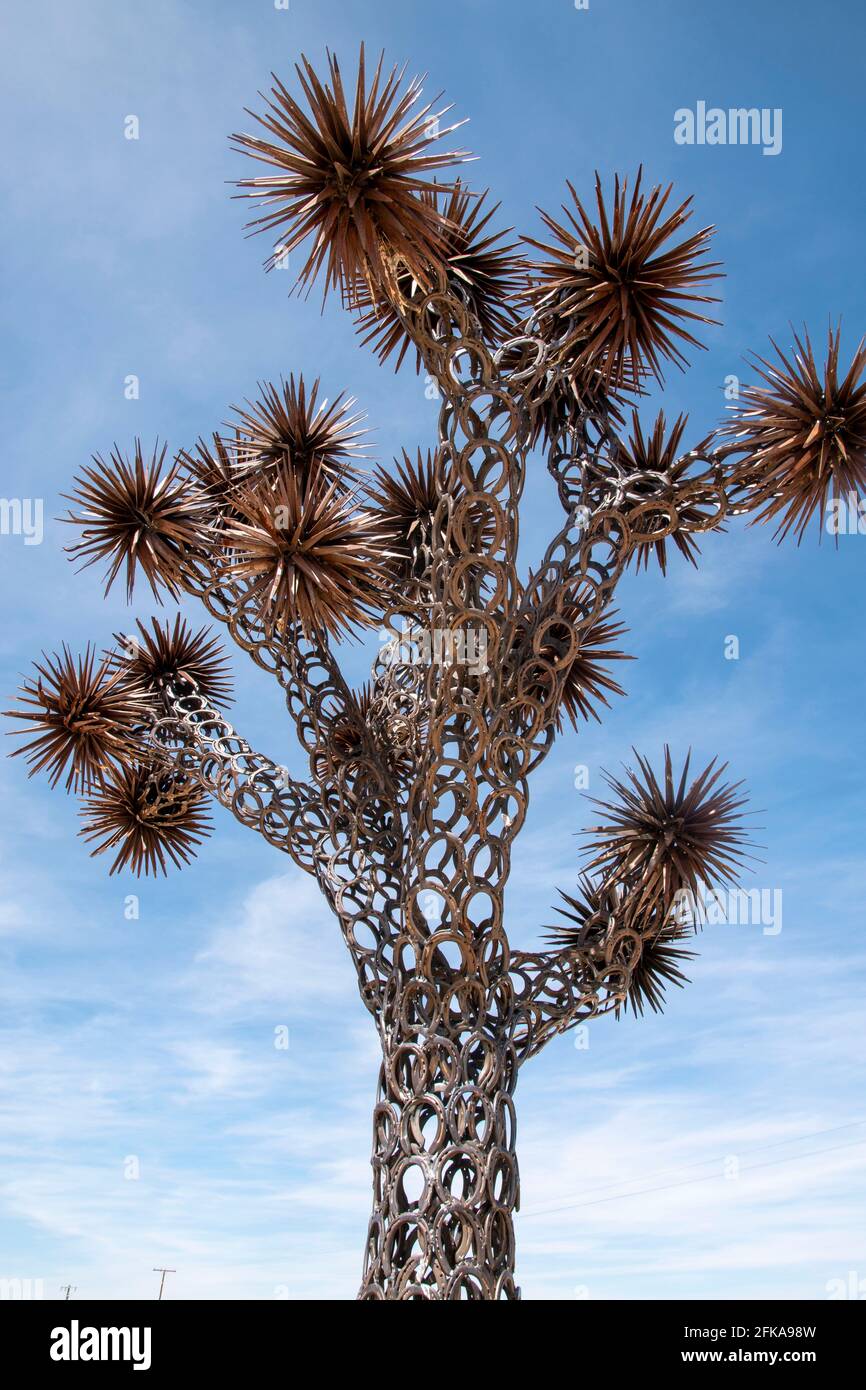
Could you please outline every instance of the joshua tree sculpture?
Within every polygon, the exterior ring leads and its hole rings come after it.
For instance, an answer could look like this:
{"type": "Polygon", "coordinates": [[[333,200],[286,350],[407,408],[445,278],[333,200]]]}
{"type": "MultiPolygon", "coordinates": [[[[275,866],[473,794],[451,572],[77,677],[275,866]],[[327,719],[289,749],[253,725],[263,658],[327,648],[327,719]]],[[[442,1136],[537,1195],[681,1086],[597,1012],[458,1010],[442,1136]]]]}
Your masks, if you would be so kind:
{"type": "Polygon", "coordinates": [[[143,574],[155,596],[195,595],[244,651],[281,683],[310,771],[301,783],[238,736],[222,713],[230,692],[220,649],[206,631],[154,621],[104,655],[44,657],[20,702],[31,766],[85,798],[83,836],[120,869],[155,873],[189,861],[207,828],[210,797],[314,876],[337,917],[382,1043],[382,1063],[373,1124],[374,1199],[360,1297],[371,1299],[515,1298],[513,1217],[519,1194],[513,1097],[519,1068],[555,1035],[602,1013],[659,1006],[665,982],[681,982],[682,938],[697,922],[677,909],[709,885],[732,884],[748,855],[741,792],[715,763],[692,779],[666,755],[659,776],[642,756],[600,806],[579,891],[565,898],[549,949],[526,953],[509,943],[503,914],[512,843],[527,814],[529,780],[567,716],[576,726],[621,690],[608,670],[624,630],[609,605],[628,565],[666,564],[668,542],[694,563],[699,535],[744,512],[798,536],[840,496],[866,491],[866,356],[862,343],[847,374],[839,370],[837,332],[822,370],[805,335],[789,357],[755,363],[760,383],[745,389],[729,420],[690,451],[680,451],[686,420],[642,428],[632,403],[669,362],[683,366],[718,267],[705,259],[712,228],[684,235],[690,203],[669,207],[670,191],[617,181],[608,201],[597,179],[593,212],[571,190],[562,221],[544,215],[551,243],[509,244],[489,226],[494,212],[459,179],[436,181],[466,154],[437,152],[456,127],[381,61],[369,81],[362,50],[354,98],[347,100],[334,57],[322,81],[305,59],[296,71],[306,106],[275,79],[256,134],[233,137],[265,170],[238,185],[262,209],[252,227],[277,234],[272,264],[307,243],[299,284],[337,292],[382,361],[413,358],[441,394],[438,438],[432,451],[365,473],[363,431],[348,399],[327,405],[298,378],[263,387],[226,432],[165,463],[165,449],[96,459],[76,481],[71,519],[82,529],[74,556],[108,563],[108,582],[143,574]],[[517,512],[534,450],[544,449],[565,516],[537,571],[520,580],[517,512]],[[362,692],[348,688],[337,662],[335,640],[383,621],[391,633],[362,692]]]}

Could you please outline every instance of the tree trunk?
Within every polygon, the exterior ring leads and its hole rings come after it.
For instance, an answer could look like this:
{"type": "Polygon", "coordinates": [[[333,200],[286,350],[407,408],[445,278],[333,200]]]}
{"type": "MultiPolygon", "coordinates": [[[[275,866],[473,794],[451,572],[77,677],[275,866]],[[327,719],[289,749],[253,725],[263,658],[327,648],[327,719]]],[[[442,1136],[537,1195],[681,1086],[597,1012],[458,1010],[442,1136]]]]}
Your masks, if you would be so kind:
{"type": "Polygon", "coordinates": [[[384,1030],[383,1058],[373,1129],[374,1204],[369,1229],[360,1299],[511,1300],[520,1297],[514,1283],[515,1248],[512,1213],[519,1207],[519,1181],[515,1147],[516,1129],[513,1095],[518,1067],[513,1046],[503,1039],[502,1019],[472,1008],[485,994],[478,982],[464,982],[434,1000],[433,1015],[440,1026],[419,1029],[418,1016],[435,996],[427,981],[406,982],[390,1015],[393,1026],[384,1030]]]}

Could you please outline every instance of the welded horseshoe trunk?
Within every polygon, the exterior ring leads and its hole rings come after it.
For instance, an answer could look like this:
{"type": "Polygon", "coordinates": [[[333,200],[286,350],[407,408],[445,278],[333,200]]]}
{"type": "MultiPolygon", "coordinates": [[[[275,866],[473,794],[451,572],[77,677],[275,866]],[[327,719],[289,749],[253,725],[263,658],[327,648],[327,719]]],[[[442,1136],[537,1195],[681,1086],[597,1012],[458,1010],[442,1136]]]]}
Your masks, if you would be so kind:
{"type": "Polygon", "coordinates": [[[519,1298],[514,1282],[515,1252],[513,1214],[520,1204],[514,1097],[518,1062],[513,1045],[502,1038],[499,1018],[479,1017],[473,1029],[456,1010],[466,1009],[467,1001],[458,999],[472,982],[461,981],[437,1000],[436,1015],[454,1020],[454,1028],[418,1031],[416,1002],[426,990],[416,979],[395,999],[374,1111],[372,1160],[374,1195],[360,1299],[498,1300],[519,1298]]]}

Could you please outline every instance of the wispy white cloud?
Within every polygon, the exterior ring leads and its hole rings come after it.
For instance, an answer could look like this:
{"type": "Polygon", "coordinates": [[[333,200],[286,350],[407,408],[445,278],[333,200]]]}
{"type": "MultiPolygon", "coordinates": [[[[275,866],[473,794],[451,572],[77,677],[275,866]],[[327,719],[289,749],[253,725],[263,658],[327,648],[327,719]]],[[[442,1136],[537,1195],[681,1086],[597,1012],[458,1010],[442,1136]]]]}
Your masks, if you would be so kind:
{"type": "Polygon", "coordinates": [[[336,920],[314,881],[296,870],[256,885],[242,903],[238,919],[217,926],[208,945],[198,955],[188,981],[201,1007],[207,1011],[229,1012],[261,1007],[287,1009],[292,1016],[333,1008],[341,1001],[353,1000],[357,992],[354,974],[336,920]]]}

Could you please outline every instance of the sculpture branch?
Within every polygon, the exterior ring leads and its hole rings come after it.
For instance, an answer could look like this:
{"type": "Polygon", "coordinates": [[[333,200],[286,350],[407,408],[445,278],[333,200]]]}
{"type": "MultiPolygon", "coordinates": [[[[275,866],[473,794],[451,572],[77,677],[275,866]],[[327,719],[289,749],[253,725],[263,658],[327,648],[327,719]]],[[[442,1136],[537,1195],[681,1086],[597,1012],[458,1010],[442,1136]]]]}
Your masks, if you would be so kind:
{"type": "Polygon", "coordinates": [[[380,1008],[389,967],[385,959],[398,933],[400,885],[393,868],[394,829],[381,819],[381,806],[374,795],[358,796],[355,814],[347,817],[340,797],[330,797],[326,784],[315,790],[290,778],[285,770],[251,748],[187,678],[167,679],[161,692],[166,714],[150,726],[146,734],[157,759],[167,756],[177,771],[209,793],[243,825],[254,830],[315,877],[338,918],[357,971],[363,1002],[373,1012],[380,1008]],[[376,939],[370,948],[359,939],[359,928],[366,926],[376,939]]]}
{"type": "Polygon", "coordinates": [[[294,723],[299,743],[309,758],[312,778],[320,780],[325,768],[330,768],[335,744],[342,744],[344,753],[352,742],[351,757],[336,760],[332,768],[333,791],[350,814],[354,801],[354,783],[361,763],[365,782],[378,781],[382,798],[390,803],[392,814],[397,814],[394,772],[383,746],[375,743],[364,719],[359,717],[355,698],[344,678],[326,635],[314,629],[308,637],[299,624],[286,622],[270,631],[262,622],[250,600],[249,588],[229,581],[204,562],[184,575],[184,588],[201,599],[210,616],[226,625],[235,643],[262,668],[274,674],[285,691],[288,711],[294,723]]]}
{"type": "Polygon", "coordinates": [[[164,710],[147,728],[145,738],[155,761],[166,757],[175,769],[214,798],[242,824],[258,833],[276,848],[286,853],[304,870],[315,875],[332,830],[319,791],[293,780],[285,769],[253,749],[187,678],[167,675],[160,695],[164,710]]]}

